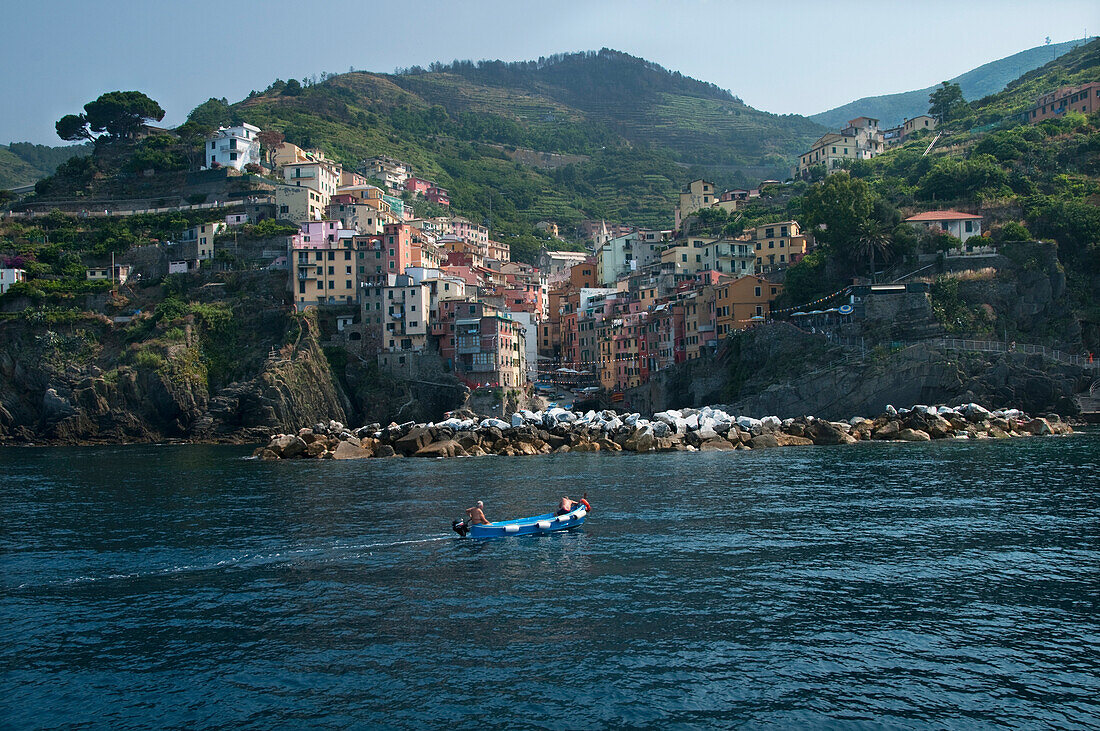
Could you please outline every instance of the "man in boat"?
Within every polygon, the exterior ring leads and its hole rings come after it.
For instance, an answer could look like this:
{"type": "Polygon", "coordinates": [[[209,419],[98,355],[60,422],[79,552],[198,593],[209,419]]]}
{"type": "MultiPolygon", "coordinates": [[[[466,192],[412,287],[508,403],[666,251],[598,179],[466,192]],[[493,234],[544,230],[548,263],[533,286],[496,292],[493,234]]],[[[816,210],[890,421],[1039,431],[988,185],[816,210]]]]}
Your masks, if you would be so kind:
{"type": "Polygon", "coordinates": [[[467,508],[465,511],[468,517],[466,524],[468,525],[479,524],[487,524],[491,523],[486,518],[483,511],[483,502],[479,500],[474,507],[467,508]]]}
{"type": "Polygon", "coordinates": [[[565,515],[571,512],[579,505],[579,501],[575,501],[566,496],[562,497],[555,515],[565,515]]]}

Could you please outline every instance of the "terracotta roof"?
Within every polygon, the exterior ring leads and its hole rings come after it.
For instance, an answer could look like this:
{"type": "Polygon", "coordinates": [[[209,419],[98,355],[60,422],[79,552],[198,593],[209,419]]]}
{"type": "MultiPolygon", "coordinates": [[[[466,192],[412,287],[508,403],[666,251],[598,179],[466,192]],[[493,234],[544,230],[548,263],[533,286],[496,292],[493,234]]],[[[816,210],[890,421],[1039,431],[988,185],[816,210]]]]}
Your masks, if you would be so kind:
{"type": "Polygon", "coordinates": [[[932,211],[921,213],[905,219],[908,222],[937,221],[975,219],[980,219],[984,217],[978,215],[968,214],[949,210],[947,211],[932,211]]]}

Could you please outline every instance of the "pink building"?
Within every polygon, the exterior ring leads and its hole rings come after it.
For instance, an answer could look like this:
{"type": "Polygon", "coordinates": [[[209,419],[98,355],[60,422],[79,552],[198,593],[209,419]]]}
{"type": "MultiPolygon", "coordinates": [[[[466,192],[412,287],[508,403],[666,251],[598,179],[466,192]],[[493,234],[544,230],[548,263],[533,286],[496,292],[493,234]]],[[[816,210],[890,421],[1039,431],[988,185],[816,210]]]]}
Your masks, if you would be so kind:
{"type": "Polygon", "coordinates": [[[426,193],[435,186],[431,181],[417,177],[411,176],[405,180],[405,189],[414,193],[422,195],[426,194],[426,193]]]}
{"type": "Polygon", "coordinates": [[[426,191],[425,195],[426,199],[435,203],[442,205],[449,206],[450,204],[449,192],[445,189],[433,186],[426,191]]]}

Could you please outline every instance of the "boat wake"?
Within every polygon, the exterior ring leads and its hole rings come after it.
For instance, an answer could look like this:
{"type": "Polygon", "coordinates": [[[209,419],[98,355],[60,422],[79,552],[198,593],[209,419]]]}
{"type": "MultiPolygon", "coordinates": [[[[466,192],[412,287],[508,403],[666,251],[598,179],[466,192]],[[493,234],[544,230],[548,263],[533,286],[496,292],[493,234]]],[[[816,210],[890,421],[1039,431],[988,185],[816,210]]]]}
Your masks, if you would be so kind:
{"type": "Polygon", "coordinates": [[[358,544],[338,544],[326,547],[288,549],[263,553],[251,553],[230,557],[214,562],[180,565],[151,570],[126,573],[115,573],[98,576],[81,576],[41,583],[26,583],[16,586],[17,590],[75,585],[151,578],[236,568],[253,568],[272,564],[291,563],[312,558],[321,563],[326,563],[360,557],[365,553],[373,556],[373,549],[384,549],[394,547],[429,543],[454,539],[449,536],[437,536],[428,538],[358,544]]]}

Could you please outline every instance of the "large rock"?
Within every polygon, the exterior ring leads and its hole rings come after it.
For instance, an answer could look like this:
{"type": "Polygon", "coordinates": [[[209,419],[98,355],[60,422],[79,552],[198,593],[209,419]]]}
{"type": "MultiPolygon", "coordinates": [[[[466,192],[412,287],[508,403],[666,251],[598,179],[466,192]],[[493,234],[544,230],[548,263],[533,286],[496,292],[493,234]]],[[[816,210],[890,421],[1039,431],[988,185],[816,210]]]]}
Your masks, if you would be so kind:
{"type": "Polygon", "coordinates": [[[426,445],[416,452],[413,456],[417,457],[432,458],[437,458],[463,456],[466,454],[465,450],[458,441],[452,440],[445,440],[426,445]]]}
{"type": "Polygon", "coordinates": [[[1023,427],[1024,431],[1033,435],[1046,435],[1053,434],[1054,430],[1047,419],[1039,417],[1025,423],[1023,427]]]}
{"type": "Polygon", "coordinates": [[[777,433],[773,432],[765,432],[751,438],[748,445],[753,449],[775,448],[780,446],[777,433]]]}
{"type": "Polygon", "coordinates": [[[282,449],[282,457],[287,459],[297,457],[305,453],[308,445],[301,437],[294,435],[282,449]]]}
{"type": "Polygon", "coordinates": [[[848,444],[853,443],[857,440],[833,424],[822,420],[816,419],[806,427],[805,433],[806,437],[812,440],[814,444],[821,445],[827,445],[848,444]]]}
{"type": "Polygon", "coordinates": [[[955,436],[955,431],[951,423],[945,418],[937,415],[936,417],[933,417],[928,425],[927,431],[933,439],[943,439],[955,436]]]}
{"type": "Polygon", "coordinates": [[[340,441],[337,445],[332,458],[338,460],[363,459],[372,457],[371,452],[348,442],[340,441]]]}
{"type": "Polygon", "coordinates": [[[429,431],[426,427],[420,426],[413,426],[405,435],[397,439],[393,444],[395,451],[405,456],[413,455],[430,442],[431,436],[429,431]]]}
{"type": "Polygon", "coordinates": [[[875,429],[872,433],[872,438],[876,440],[894,440],[898,438],[901,427],[898,421],[894,420],[890,420],[881,426],[875,429]]]}
{"type": "Polygon", "coordinates": [[[296,439],[297,437],[293,435],[275,435],[267,446],[267,449],[271,451],[282,458],[284,449],[296,439]]]}
{"type": "Polygon", "coordinates": [[[698,448],[700,452],[705,451],[729,451],[735,449],[735,445],[723,438],[715,436],[715,438],[706,440],[699,443],[698,448]]]}
{"type": "Polygon", "coordinates": [[[655,449],[657,439],[652,428],[648,427],[636,432],[628,438],[622,446],[625,450],[637,452],[647,452],[655,449]]]}
{"type": "Polygon", "coordinates": [[[910,428],[905,428],[900,430],[896,438],[905,441],[930,441],[931,437],[927,432],[910,428]]]}

